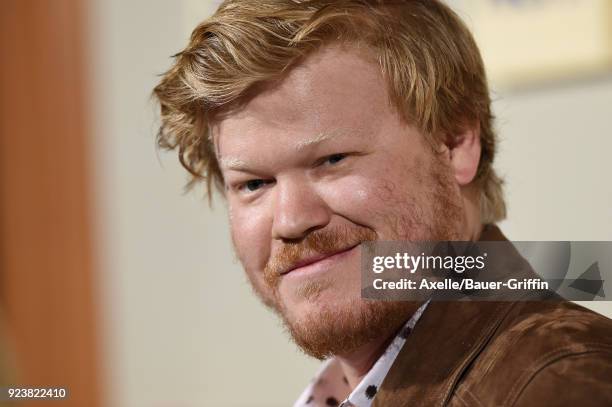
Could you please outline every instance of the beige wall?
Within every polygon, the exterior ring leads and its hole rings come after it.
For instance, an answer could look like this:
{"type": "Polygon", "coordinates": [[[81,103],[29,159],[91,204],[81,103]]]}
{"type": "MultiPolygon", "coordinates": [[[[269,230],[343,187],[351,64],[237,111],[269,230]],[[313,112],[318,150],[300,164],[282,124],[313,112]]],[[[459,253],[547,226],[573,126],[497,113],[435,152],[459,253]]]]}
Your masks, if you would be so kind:
{"type": "MultiPolygon", "coordinates": [[[[223,204],[218,202],[212,212],[199,194],[182,195],[183,172],[173,154],[157,154],[154,147],[155,117],[149,94],[158,77],[170,64],[169,56],[183,48],[190,30],[213,6],[207,1],[119,0],[92,0],[92,70],[96,79],[96,124],[95,155],[99,249],[102,273],[99,282],[105,306],[108,405],[113,407],[168,406],[288,406],[307,382],[318,364],[301,356],[284,335],[277,321],[255,300],[231,251],[223,204]]],[[[602,79],[519,93],[497,93],[495,105],[502,138],[498,166],[507,177],[510,217],[502,226],[512,239],[591,239],[612,240],[612,191],[603,174],[612,174],[612,161],[606,158],[612,147],[609,120],[612,97],[612,79],[602,79]]]]}

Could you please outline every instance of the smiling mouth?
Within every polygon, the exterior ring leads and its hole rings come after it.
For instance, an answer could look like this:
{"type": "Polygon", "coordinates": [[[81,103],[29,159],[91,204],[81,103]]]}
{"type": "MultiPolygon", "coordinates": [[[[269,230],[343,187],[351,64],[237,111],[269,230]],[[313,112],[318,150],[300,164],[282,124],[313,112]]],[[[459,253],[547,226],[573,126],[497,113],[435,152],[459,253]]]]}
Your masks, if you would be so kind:
{"type": "Polygon", "coordinates": [[[284,276],[292,272],[313,264],[326,260],[332,259],[340,256],[350,251],[362,243],[359,243],[336,252],[314,256],[310,258],[304,259],[298,262],[285,271],[279,274],[282,276],[284,276]]]}

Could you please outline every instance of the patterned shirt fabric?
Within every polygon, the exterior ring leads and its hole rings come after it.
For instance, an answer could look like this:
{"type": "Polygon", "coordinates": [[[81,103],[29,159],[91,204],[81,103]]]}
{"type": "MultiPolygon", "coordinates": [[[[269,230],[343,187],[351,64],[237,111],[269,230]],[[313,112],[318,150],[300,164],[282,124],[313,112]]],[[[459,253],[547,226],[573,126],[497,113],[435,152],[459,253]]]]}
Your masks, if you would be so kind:
{"type": "Polygon", "coordinates": [[[370,407],[379,388],[409,335],[430,302],[429,300],[419,308],[400,330],[388,347],[352,392],[338,360],[334,358],[327,359],[323,364],[310,383],[295,402],[294,407],[370,407]]]}

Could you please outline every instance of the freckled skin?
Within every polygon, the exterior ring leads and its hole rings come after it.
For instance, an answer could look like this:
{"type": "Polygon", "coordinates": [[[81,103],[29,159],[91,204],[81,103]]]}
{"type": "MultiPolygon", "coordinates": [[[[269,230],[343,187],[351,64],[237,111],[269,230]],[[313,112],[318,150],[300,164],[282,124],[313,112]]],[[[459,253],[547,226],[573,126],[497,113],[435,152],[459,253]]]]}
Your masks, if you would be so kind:
{"type": "Polygon", "coordinates": [[[214,124],[212,129],[219,160],[229,157],[248,164],[249,171],[222,169],[226,183],[232,238],[238,256],[255,290],[265,303],[280,312],[289,326],[316,324],[316,316],[331,310],[349,319],[371,305],[360,299],[360,253],[346,257],[317,284],[299,279],[280,278],[277,288],[265,283],[263,271],[278,251],[289,242],[298,242],[314,231],[338,228],[365,229],[374,232],[378,240],[404,240],[461,239],[465,221],[459,185],[453,182],[448,159],[435,156],[418,130],[401,120],[389,101],[385,83],[377,64],[353,49],[327,46],[313,54],[278,82],[266,87],[242,107],[214,124]],[[245,181],[260,179],[265,183],[251,191],[244,187],[245,181]],[[305,143],[321,134],[336,134],[321,143],[305,143]],[[331,154],[345,154],[341,161],[326,160],[331,154]]]}

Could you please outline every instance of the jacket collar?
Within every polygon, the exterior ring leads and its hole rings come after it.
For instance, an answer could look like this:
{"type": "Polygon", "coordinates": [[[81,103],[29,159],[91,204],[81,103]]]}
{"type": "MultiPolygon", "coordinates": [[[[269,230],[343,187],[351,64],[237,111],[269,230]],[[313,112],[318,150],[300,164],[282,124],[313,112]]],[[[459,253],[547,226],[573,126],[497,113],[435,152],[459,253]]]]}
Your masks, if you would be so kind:
{"type": "MultiPolygon", "coordinates": [[[[512,306],[514,302],[446,301],[432,301],[407,340],[390,370],[374,400],[373,407],[403,406],[414,405],[441,406],[448,401],[461,375],[488,342],[512,306]]],[[[481,235],[480,241],[507,240],[495,225],[486,225],[481,235]]]]}

